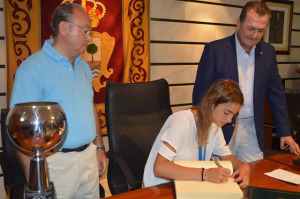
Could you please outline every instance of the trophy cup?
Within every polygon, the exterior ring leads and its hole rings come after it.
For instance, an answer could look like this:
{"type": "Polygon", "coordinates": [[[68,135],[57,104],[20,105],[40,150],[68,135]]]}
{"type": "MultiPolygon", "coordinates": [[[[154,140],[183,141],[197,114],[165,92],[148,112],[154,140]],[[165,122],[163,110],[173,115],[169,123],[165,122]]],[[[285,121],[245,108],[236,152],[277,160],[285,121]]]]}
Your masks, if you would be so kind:
{"type": "Polygon", "coordinates": [[[35,155],[30,160],[30,166],[29,181],[28,185],[24,187],[24,198],[28,199],[43,198],[47,199],[50,198],[54,198],[54,187],[52,182],[49,182],[46,158],[42,153],[49,151],[57,147],[63,141],[66,136],[66,130],[67,126],[65,113],[59,104],[54,102],[31,102],[27,103],[22,103],[14,105],[8,114],[6,122],[8,133],[11,140],[19,149],[28,152],[33,152],[35,155]]]}

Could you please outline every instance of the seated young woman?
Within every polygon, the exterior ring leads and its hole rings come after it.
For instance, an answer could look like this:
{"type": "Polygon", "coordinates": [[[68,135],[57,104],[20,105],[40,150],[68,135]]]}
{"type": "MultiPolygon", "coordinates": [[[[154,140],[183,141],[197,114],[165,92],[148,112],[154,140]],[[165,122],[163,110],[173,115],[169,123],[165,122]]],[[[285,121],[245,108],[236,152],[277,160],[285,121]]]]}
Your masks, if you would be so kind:
{"type": "MultiPolygon", "coordinates": [[[[221,182],[226,181],[232,176],[242,189],[249,184],[250,166],[243,162],[231,154],[231,152],[225,141],[221,127],[232,122],[233,117],[237,115],[244,102],[243,95],[237,83],[228,79],[222,79],[214,82],[209,88],[198,107],[192,107],[191,109],[179,111],[173,114],[168,118],[157,137],[153,145],[146,164],[144,172],[144,186],[147,187],[167,182],[174,179],[183,180],[201,180],[215,182],[221,182]],[[222,160],[228,160],[232,162],[234,172],[230,177],[230,170],[222,167],[206,169],[202,173],[202,168],[189,168],[177,165],[172,162],[175,160],[211,160],[212,155],[219,157],[222,160]]],[[[237,116],[236,121],[235,130],[237,126],[237,116]]]]}

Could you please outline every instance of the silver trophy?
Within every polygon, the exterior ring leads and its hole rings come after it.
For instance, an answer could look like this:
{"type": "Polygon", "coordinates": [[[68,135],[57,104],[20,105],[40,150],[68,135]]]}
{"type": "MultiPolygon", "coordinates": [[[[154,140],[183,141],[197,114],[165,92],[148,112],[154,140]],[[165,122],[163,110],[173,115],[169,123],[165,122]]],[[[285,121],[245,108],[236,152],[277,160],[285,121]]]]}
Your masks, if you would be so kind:
{"type": "Polygon", "coordinates": [[[24,198],[48,198],[54,198],[54,190],[53,183],[49,181],[46,157],[42,153],[52,150],[58,147],[61,141],[63,141],[66,136],[66,130],[67,126],[65,113],[59,104],[54,102],[31,102],[27,103],[22,103],[14,105],[9,111],[6,122],[8,133],[11,140],[19,149],[29,152],[33,152],[35,154],[30,161],[30,169],[28,186],[25,187],[24,194],[24,198]]]}

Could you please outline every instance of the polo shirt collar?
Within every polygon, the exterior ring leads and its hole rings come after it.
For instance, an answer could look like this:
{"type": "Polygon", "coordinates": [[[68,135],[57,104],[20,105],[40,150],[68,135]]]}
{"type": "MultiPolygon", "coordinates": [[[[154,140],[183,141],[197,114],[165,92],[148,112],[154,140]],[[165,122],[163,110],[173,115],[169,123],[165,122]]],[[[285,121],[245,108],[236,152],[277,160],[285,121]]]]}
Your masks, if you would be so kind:
{"type": "MultiPolygon", "coordinates": [[[[43,52],[54,59],[55,60],[59,62],[60,61],[67,60],[69,61],[67,57],[65,57],[62,55],[52,47],[52,45],[54,42],[54,40],[53,39],[49,39],[45,41],[43,46],[42,49],[43,52]]],[[[74,63],[78,63],[81,59],[80,55],[79,57],[78,55],[76,58],[75,56],[74,63]]]]}

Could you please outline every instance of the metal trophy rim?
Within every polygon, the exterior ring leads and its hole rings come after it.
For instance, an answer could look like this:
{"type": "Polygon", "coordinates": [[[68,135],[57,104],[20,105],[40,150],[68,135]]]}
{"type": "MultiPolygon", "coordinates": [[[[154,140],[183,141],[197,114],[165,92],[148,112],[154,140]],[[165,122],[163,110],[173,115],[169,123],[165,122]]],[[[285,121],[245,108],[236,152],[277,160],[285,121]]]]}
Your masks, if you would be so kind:
{"type": "MultiPolygon", "coordinates": [[[[61,110],[65,116],[65,125],[64,123],[65,131],[66,133],[63,134],[61,138],[61,140],[64,140],[65,136],[66,138],[68,128],[67,123],[68,125],[66,115],[64,110],[59,103],[55,102],[47,101],[33,101],[35,102],[30,102],[18,103],[12,106],[12,108],[10,108],[9,112],[6,118],[6,133],[7,133],[9,138],[12,143],[14,143],[14,141],[11,136],[8,130],[8,123],[9,117],[13,108],[13,107],[18,106],[32,106],[37,105],[41,106],[54,105],[59,105],[61,109],[61,110]]],[[[21,147],[18,144],[14,144],[14,146],[18,148],[20,150],[26,152],[32,153],[36,154],[35,153],[32,149],[31,151],[25,149],[21,147]]],[[[52,148],[45,150],[44,149],[40,152],[42,153],[47,152],[54,149],[59,145],[62,143],[60,142],[59,142],[52,147],[52,148]]]]}

